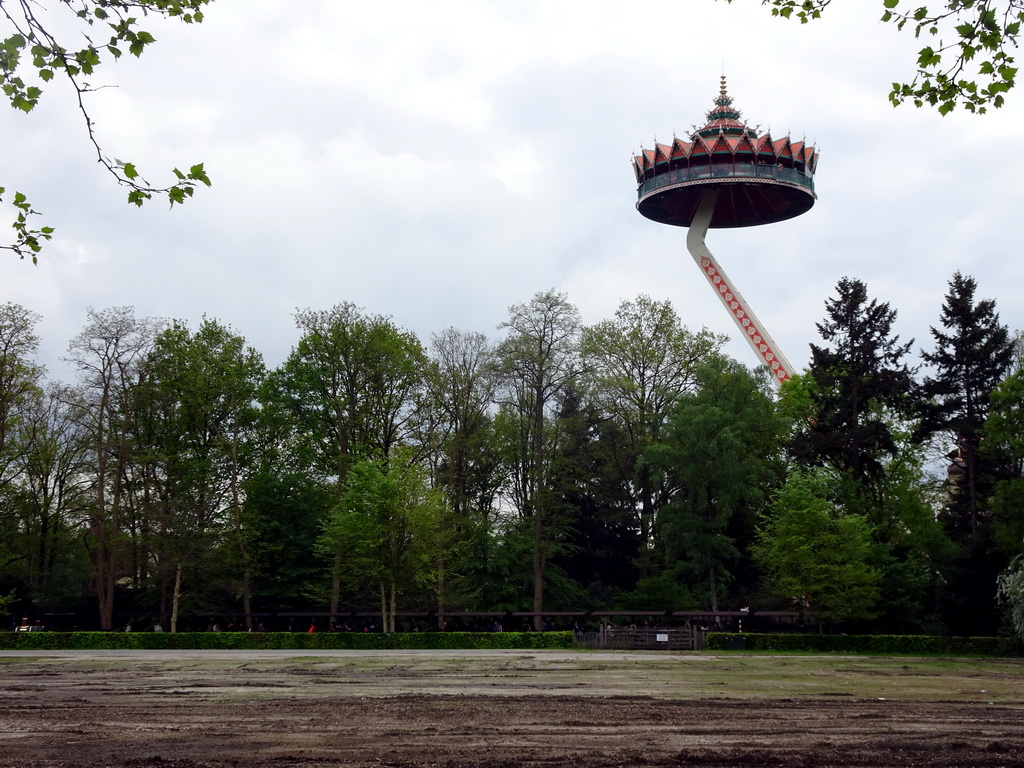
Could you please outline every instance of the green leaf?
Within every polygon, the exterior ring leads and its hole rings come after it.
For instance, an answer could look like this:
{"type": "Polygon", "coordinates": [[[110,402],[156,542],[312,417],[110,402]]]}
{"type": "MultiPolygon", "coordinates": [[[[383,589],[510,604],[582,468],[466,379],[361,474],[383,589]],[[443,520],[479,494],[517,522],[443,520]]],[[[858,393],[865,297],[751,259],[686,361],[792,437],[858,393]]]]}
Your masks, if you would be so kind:
{"type": "Polygon", "coordinates": [[[132,163],[125,163],[122,169],[124,174],[126,178],[130,180],[134,179],[138,177],[138,173],[135,167],[132,163]]]}
{"type": "Polygon", "coordinates": [[[203,162],[192,166],[191,167],[188,176],[189,179],[202,182],[207,186],[211,186],[212,183],[205,171],[203,162]]]}
{"type": "Polygon", "coordinates": [[[2,48],[7,51],[14,52],[19,51],[25,47],[26,41],[24,37],[20,34],[14,34],[4,40],[2,44],[2,48]]]}
{"type": "Polygon", "coordinates": [[[924,48],[919,52],[918,63],[921,68],[925,69],[937,65],[941,60],[941,54],[937,53],[934,49],[929,46],[924,48]]]}

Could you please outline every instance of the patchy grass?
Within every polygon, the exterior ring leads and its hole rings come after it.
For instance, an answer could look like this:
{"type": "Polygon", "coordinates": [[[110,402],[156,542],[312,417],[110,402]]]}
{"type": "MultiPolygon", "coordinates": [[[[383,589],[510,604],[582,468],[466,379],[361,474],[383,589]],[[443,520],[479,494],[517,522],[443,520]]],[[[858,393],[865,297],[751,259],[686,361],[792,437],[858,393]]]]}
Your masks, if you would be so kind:
{"type": "Polygon", "coordinates": [[[189,690],[191,695],[247,696],[262,695],[307,698],[349,696],[382,697],[406,693],[515,696],[524,694],[654,698],[668,700],[717,699],[790,699],[813,698],[977,702],[1024,707],[1024,659],[979,659],[738,654],[692,654],[544,651],[474,653],[444,652],[351,652],[311,656],[253,655],[241,652],[205,656],[199,651],[172,657],[136,652],[113,658],[78,652],[52,657],[0,657],[9,676],[33,680],[33,685],[66,687],[70,679],[111,690],[133,691],[159,696],[163,690],[189,690]]]}

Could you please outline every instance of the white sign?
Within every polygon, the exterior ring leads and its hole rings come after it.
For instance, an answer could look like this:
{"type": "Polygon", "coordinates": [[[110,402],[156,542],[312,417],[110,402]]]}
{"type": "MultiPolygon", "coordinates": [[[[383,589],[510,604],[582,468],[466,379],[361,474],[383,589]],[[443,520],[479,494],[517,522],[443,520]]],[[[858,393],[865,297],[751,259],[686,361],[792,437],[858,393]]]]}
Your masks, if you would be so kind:
{"type": "Polygon", "coordinates": [[[669,642],[669,635],[660,633],[656,635],[656,642],[669,642]]]}

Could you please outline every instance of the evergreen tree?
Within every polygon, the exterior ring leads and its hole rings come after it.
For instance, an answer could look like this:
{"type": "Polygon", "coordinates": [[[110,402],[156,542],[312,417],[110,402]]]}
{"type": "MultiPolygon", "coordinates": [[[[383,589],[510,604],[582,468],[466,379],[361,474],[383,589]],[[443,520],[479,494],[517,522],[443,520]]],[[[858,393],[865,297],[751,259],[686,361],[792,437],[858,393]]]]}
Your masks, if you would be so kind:
{"type": "Polygon", "coordinates": [[[1001,324],[993,300],[975,300],[976,281],[957,272],[950,281],[940,317],[943,330],[930,328],[936,345],[933,352],[922,352],[923,359],[934,367],[934,373],[924,379],[923,392],[926,399],[920,432],[925,436],[946,432],[954,442],[949,455],[953,460],[948,483],[947,527],[958,538],[968,535],[977,537],[985,500],[990,494],[995,469],[982,456],[980,448],[981,431],[988,414],[991,394],[1007,373],[1013,357],[1013,345],[1006,327],[1001,324]]]}
{"type": "Polygon", "coordinates": [[[897,313],[887,304],[868,299],[867,286],[861,281],[843,277],[837,285],[837,297],[826,302],[827,318],[816,326],[829,347],[811,345],[812,361],[809,372],[814,384],[808,388],[814,411],[806,427],[793,437],[792,448],[796,460],[813,465],[829,466],[853,479],[864,499],[874,492],[884,470],[884,459],[899,452],[892,422],[910,418],[913,412],[914,378],[904,359],[913,341],[902,345],[891,330],[897,313]]]}

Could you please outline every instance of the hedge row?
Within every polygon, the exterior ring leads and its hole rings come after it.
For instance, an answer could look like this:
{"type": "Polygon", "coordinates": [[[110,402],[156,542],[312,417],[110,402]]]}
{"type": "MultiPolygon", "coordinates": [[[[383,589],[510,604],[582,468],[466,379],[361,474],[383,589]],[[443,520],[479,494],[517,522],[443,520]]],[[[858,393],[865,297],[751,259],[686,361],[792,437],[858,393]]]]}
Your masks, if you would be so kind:
{"type": "Polygon", "coordinates": [[[708,633],[706,637],[706,649],[711,650],[766,650],[796,652],[800,651],[923,655],[936,655],[1019,656],[1024,655],[1024,645],[1016,638],[992,637],[952,637],[909,635],[838,635],[816,634],[760,634],[708,633]]]}
{"type": "Polygon", "coordinates": [[[0,633],[0,650],[192,650],[197,649],[280,650],[348,650],[457,649],[561,649],[574,647],[573,632],[559,632],[510,632],[494,633],[472,632],[396,633],[305,633],[191,632],[187,633],[123,632],[40,632],[0,633]]]}

